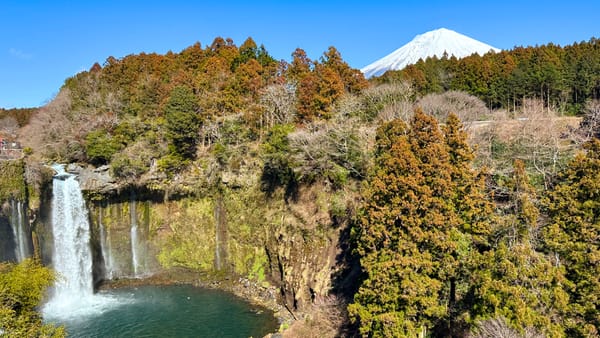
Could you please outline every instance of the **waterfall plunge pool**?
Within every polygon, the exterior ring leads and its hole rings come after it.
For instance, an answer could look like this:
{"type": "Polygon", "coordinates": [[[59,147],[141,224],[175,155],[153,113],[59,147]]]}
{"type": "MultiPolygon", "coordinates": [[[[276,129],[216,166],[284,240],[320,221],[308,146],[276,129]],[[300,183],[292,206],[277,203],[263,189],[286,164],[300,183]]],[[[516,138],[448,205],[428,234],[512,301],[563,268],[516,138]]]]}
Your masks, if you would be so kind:
{"type": "MultiPolygon", "coordinates": [[[[93,262],[90,247],[90,227],[88,213],[76,175],[65,172],[63,164],[51,166],[56,172],[53,182],[52,215],[52,229],[54,249],[52,253],[53,266],[59,277],[49,300],[41,309],[45,322],[66,326],[69,337],[261,337],[277,329],[277,322],[271,311],[250,305],[233,295],[217,291],[186,286],[141,286],[93,292],[92,269],[93,262]]],[[[137,221],[132,217],[132,245],[134,276],[138,276],[137,247],[137,221]]]]}
{"type": "Polygon", "coordinates": [[[278,322],[273,315],[272,311],[250,304],[234,295],[216,290],[206,289],[185,285],[162,286],[148,285],[107,290],[103,290],[94,295],[97,299],[72,310],[56,308],[44,308],[45,322],[64,325],[69,337],[246,337],[261,337],[278,329],[278,322]],[[87,305],[92,306],[86,310],[87,305]]]}

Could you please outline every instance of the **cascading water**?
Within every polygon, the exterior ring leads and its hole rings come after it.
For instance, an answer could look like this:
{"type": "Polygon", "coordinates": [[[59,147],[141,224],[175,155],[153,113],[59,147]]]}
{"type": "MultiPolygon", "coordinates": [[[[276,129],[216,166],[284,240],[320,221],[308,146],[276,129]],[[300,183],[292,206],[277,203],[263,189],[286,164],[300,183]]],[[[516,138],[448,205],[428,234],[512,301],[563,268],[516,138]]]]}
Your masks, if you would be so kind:
{"type": "MultiPolygon", "coordinates": [[[[73,337],[148,337],[152,336],[187,337],[224,335],[229,336],[261,336],[274,330],[277,324],[272,315],[265,315],[255,311],[255,307],[245,306],[228,295],[200,297],[208,291],[191,287],[138,287],[119,290],[106,290],[94,295],[92,284],[92,259],[88,213],[76,177],[64,171],[62,167],[56,167],[57,174],[53,180],[52,227],[54,242],[53,261],[54,268],[60,275],[51,299],[42,309],[45,322],[64,325],[73,337]]],[[[135,197],[130,203],[131,247],[134,272],[144,274],[148,272],[146,253],[147,215],[142,219],[137,218],[135,197]]],[[[119,228],[103,223],[101,212],[98,223],[101,249],[110,256],[104,256],[105,263],[112,264],[110,257],[114,256],[115,273],[118,273],[118,250],[111,252],[111,236],[127,235],[125,222],[123,232],[118,232],[119,228]]],[[[114,249],[128,250],[126,244],[119,246],[119,241],[113,240],[114,249]]]]}
{"type": "Polygon", "coordinates": [[[138,226],[137,219],[136,202],[133,198],[130,202],[130,216],[131,226],[130,235],[131,245],[132,263],[133,277],[135,278],[139,277],[139,268],[140,270],[139,261],[139,253],[138,226]]]}
{"type": "Polygon", "coordinates": [[[54,239],[54,250],[53,255],[54,269],[62,277],[56,288],[56,296],[80,298],[84,298],[93,294],[92,267],[92,259],[90,247],[90,233],[87,210],[78,183],[73,175],[67,175],[63,170],[53,182],[52,219],[52,227],[54,239]]]}
{"type": "Polygon", "coordinates": [[[109,279],[113,279],[113,266],[114,266],[110,241],[108,237],[107,231],[103,223],[102,219],[103,215],[102,212],[103,208],[99,208],[99,215],[98,220],[100,235],[100,242],[102,257],[104,262],[105,270],[105,278],[109,279]]]}
{"type": "Polygon", "coordinates": [[[54,247],[52,259],[54,269],[58,276],[53,295],[48,303],[44,305],[43,311],[45,318],[62,318],[66,316],[77,316],[88,313],[96,313],[112,303],[111,299],[94,295],[92,271],[92,256],[90,246],[90,229],[87,210],[76,176],[66,173],[63,167],[56,165],[52,167],[58,174],[54,176],[53,185],[52,214],[52,229],[54,241],[54,247]]]}
{"type": "Polygon", "coordinates": [[[25,212],[24,208],[24,204],[20,201],[12,200],[11,202],[12,216],[11,225],[14,236],[15,246],[15,255],[17,262],[20,262],[27,258],[31,256],[30,244],[30,240],[28,238],[29,232],[25,223],[24,218],[25,212]]]}

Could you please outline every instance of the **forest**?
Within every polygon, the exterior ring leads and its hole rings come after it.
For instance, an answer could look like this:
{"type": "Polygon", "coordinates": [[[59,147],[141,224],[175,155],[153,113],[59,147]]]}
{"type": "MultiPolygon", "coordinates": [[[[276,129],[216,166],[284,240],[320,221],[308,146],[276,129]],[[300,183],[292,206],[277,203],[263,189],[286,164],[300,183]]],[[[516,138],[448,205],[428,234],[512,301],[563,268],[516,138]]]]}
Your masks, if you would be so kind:
{"type": "Polygon", "coordinates": [[[532,47],[516,47],[511,50],[504,50],[498,53],[490,53],[482,57],[476,54],[462,59],[447,56],[430,58],[422,60],[399,71],[391,71],[377,79],[377,84],[403,80],[412,84],[417,92],[422,95],[430,93],[452,90],[466,91],[480,98],[491,108],[501,108],[513,110],[522,105],[524,99],[537,98],[547,106],[559,107],[565,114],[581,114],[587,100],[595,100],[600,98],[600,62],[599,58],[600,40],[593,38],[586,42],[582,42],[563,47],[552,44],[532,47]]]}
{"type": "MultiPolygon", "coordinates": [[[[195,44],[177,53],[131,55],[107,60],[67,79],[54,100],[36,110],[1,110],[0,121],[18,130],[27,162],[83,163],[97,167],[109,164],[111,174],[125,186],[145,186],[179,196],[196,194],[201,189],[223,189],[222,172],[242,173],[249,164],[256,164],[261,193],[267,198],[282,196],[286,204],[298,202],[299,192],[317,185],[344,197],[332,202],[330,213],[333,223],[347,227],[341,276],[342,284],[330,292],[343,299],[336,308],[342,321],[322,316],[338,335],[373,337],[489,337],[504,331],[503,337],[591,337],[600,335],[600,45],[597,39],[562,47],[550,44],[458,59],[452,57],[432,58],[368,81],[359,70],[351,68],[333,46],[312,61],[301,48],[292,52],[290,62],[276,60],[250,37],[240,45],[219,37],[208,45],[195,44]]],[[[3,300],[2,311],[21,311],[19,307],[3,300]]],[[[45,274],[42,279],[46,285],[53,279],[45,274]]]]}

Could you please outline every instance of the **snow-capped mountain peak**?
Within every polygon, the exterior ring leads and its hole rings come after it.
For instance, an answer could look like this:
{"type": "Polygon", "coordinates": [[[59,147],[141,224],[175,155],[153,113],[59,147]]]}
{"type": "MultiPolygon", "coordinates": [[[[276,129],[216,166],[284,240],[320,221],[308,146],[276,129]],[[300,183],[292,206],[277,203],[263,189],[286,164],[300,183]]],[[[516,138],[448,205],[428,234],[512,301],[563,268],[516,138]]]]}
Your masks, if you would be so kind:
{"type": "Polygon", "coordinates": [[[451,30],[444,28],[435,30],[418,35],[410,42],[386,56],[361,69],[364,75],[368,78],[381,75],[389,70],[400,70],[408,65],[416,63],[420,59],[424,60],[428,57],[436,56],[441,58],[445,52],[449,57],[453,55],[458,58],[466,57],[475,53],[482,55],[490,51],[498,52],[501,50],[451,30]]]}

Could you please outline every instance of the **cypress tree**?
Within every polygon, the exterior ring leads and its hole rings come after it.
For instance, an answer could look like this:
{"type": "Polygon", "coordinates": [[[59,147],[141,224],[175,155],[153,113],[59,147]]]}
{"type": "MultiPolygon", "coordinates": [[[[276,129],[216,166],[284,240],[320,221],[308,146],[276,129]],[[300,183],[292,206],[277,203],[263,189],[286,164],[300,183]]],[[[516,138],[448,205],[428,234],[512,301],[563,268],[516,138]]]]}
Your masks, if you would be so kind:
{"type": "Polygon", "coordinates": [[[484,221],[490,209],[482,190],[482,182],[469,166],[473,154],[466,142],[466,135],[460,131],[462,127],[456,117],[452,117],[443,132],[434,118],[417,109],[409,127],[397,119],[378,128],[375,164],[354,231],[357,251],[365,277],[349,309],[352,319],[359,324],[360,333],[365,336],[406,336],[425,335],[428,331],[460,330],[460,320],[463,310],[463,299],[468,289],[470,258],[477,249],[473,246],[473,235],[488,233],[484,221]]]}
{"type": "Polygon", "coordinates": [[[199,107],[197,99],[190,88],[183,86],[178,86],[173,89],[164,109],[165,113],[166,127],[166,136],[169,141],[169,149],[172,154],[178,156],[182,159],[191,159],[195,158],[196,146],[199,140],[199,130],[201,122],[199,116],[199,107]]]}
{"type": "Polygon", "coordinates": [[[580,337],[597,336],[600,332],[600,175],[600,140],[594,139],[585,145],[586,153],[577,155],[559,177],[559,182],[550,193],[547,203],[548,215],[550,219],[550,224],[543,232],[543,236],[545,247],[566,270],[566,276],[572,284],[568,290],[570,297],[567,322],[567,335],[573,337],[580,337]]]}
{"type": "Polygon", "coordinates": [[[496,226],[491,237],[496,244],[489,250],[482,254],[477,266],[473,270],[473,300],[471,315],[473,321],[478,321],[495,318],[505,318],[509,325],[521,331],[529,329],[541,332],[548,337],[564,337],[564,330],[562,326],[562,318],[568,302],[568,297],[563,288],[566,282],[563,268],[554,264],[550,258],[539,250],[538,246],[540,215],[536,193],[530,183],[522,161],[516,160],[514,166],[514,171],[505,185],[508,192],[508,202],[498,206],[502,212],[496,220],[496,226]]]}

